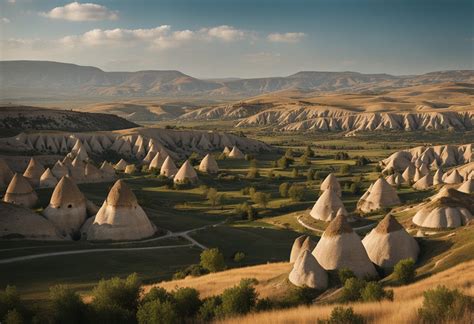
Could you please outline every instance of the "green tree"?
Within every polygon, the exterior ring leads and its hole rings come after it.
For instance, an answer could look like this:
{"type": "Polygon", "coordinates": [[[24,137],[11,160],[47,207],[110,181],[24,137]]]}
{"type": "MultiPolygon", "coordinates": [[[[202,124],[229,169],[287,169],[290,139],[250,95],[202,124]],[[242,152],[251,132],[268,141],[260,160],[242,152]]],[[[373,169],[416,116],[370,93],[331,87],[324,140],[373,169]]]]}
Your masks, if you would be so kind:
{"type": "Polygon", "coordinates": [[[347,302],[360,300],[362,291],[365,287],[367,283],[363,280],[356,278],[350,278],[345,281],[342,292],[342,301],[347,302]]]}
{"type": "Polygon", "coordinates": [[[221,317],[231,316],[236,315],[242,315],[247,313],[251,311],[256,304],[257,300],[257,293],[254,286],[257,282],[255,279],[242,279],[238,285],[231,288],[226,289],[221,296],[222,303],[219,307],[218,312],[221,317]]]}
{"type": "Polygon", "coordinates": [[[402,260],[401,260],[395,265],[394,270],[394,277],[398,282],[402,284],[406,284],[411,283],[414,279],[416,275],[416,271],[415,264],[414,260],[410,258],[402,260]]]}
{"type": "Polygon", "coordinates": [[[318,324],[362,324],[366,322],[362,316],[355,313],[354,312],[352,307],[346,308],[340,306],[336,306],[332,311],[329,319],[325,321],[318,321],[318,324]]]}
{"type": "Polygon", "coordinates": [[[236,252],[234,256],[234,261],[238,263],[242,262],[243,261],[245,257],[245,253],[243,252],[236,252]]]}
{"type": "Polygon", "coordinates": [[[0,291],[0,319],[4,318],[10,310],[16,309],[18,310],[23,308],[19,293],[18,293],[16,288],[17,287],[8,285],[3,291],[0,291]]]}
{"type": "Polygon", "coordinates": [[[251,197],[253,201],[257,204],[258,204],[264,208],[266,208],[271,198],[271,194],[269,193],[259,192],[255,192],[251,197]]]}
{"type": "Polygon", "coordinates": [[[299,175],[298,169],[294,168],[293,167],[292,174],[292,178],[297,178],[299,175]]]}
{"type": "Polygon", "coordinates": [[[209,188],[207,192],[207,198],[211,204],[212,206],[221,205],[223,201],[223,195],[219,193],[218,192],[215,188],[209,188]]]}
{"type": "Polygon", "coordinates": [[[190,318],[194,317],[197,313],[201,305],[201,301],[199,298],[199,293],[196,289],[187,287],[182,287],[176,289],[172,294],[174,303],[175,305],[175,309],[179,316],[183,319],[190,318]]]}
{"type": "Polygon", "coordinates": [[[301,185],[296,184],[292,184],[288,191],[288,195],[291,199],[291,200],[296,202],[299,201],[303,200],[305,191],[305,187],[301,185]]]}
{"type": "Polygon", "coordinates": [[[26,323],[23,316],[22,315],[17,309],[11,309],[13,310],[9,310],[1,323],[8,324],[21,324],[26,323]]]}
{"type": "Polygon", "coordinates": [[[456,322],[456,320],[461,319],[466,313],[474,311],[474,300],[472,297],[463,295],[456,289],[450,290],[444,286],[437,286],[435,289],[428,290],[423,293],[424,298],[422,306],[417,312],[424,323],[442,323],[448,321],[456,322]]]}
{"type": "Polygon", "coordinates": [[[58,285],[50,288],[49,297],[50,301],[51,313],[52,318],[51,319],[51,323],[79,323],[83,322],[86,310],[86,306],[83,302],[80,296],[70,288],[64,285],[58,285]]]}
{"type": "Polygon", "coordinates": [[[293,163],[293,159],[291,159],[285,156],[284,156],[277,160],[277,161],[276,165],[280,168],[282,169],[286,169],[293,163]]]}
{"type": "Polygon", "coordinates": [[[290,186],[288,182],[283,182],[285,183],[280,184],[279,189],[280,196],[283,198],[287,198],[288,196],[288,191],[290,186]]]}
{"type": "Polygon", "coordinates": [[[305,153],[304,154],[309,157],[310,157],[310,158],[315,156],[315,154],[310,145],[308,145],[305,150],[305,153]]]}
{"type": "Polygon", "coordinates": [[[260,174],[258,169],[254,167],[251,167],[248,172],[246,176],[247,179],[255,179],[259,177],[260,175],[260,174]]]}
{"type": "Polygon", "coordinates": [[[353,271],[348,268],[344,267],[338,270],[338,277],[341,284],[344,285],[347,279],[353,278],[357,278],[356,277],[353,271]]]}
{"type": "Polygon", "coordinates": [[[223,254],[220,252],[218,248],[211,248],[213,249],[208,249],[203,251],[200,256],[200,265],[204,268],[211,272],[215,272],[224,270],[226,267],[223,254]]]}
{"type": "Polygon", "coordinates": [[[351,174],[350,173],[350,165],[346,164],[344,164],[340,166],[340,174],[345,175],[351,174]]]}
{"type": "Polygon", "coordinates": [[[211,322],[216,316],[216,312],[219,308],[222,303],[221,297],[219,296],[213,296],[204,300],[199,310],[199,319],[204,322],[211,322]]]}
{"type": "Polygon", "coordinates": [[[150,290],[143,298],[141,302],[144,304],[148,302],[157,300],[161,302],[170,301],[172,300],[172,295],[165,289],[161,287],[154,287],[150,289],[150,290]]]}
{"type": "Polygon", "coordinates": [[[315,173],[317,171],[313,170],[315,169],[309,168],[307,172],[307,181],[312,181],[314,179],[315,173]]]}
{"type": "Polygon", "coordinates": [[[303,166],[311,165],[311,162],[309,158],[306,154],[305,154],[301,156],[300,160],[300,164],[303,166]]]}
{"type": "Polygon", "coordinates": [[[138,324],[174,324],[181,323],[180,319],[174,305],[168,301],[153,300],[145,303],[138,309],[136,316],[138,324]]]}
{"type": "Polygon", "coordinates": [[[373,281],[368,283],[367,284],[361,292],[361,296],[363,301],[367,302],[378,301],[385,299],[393,300],[393,291],[391,290],[385,290],[382,285],[378,282],[373,281]]]}
{"type": "Polygon", "coordinates": [[[288,148],[285,153],[285,157],[290,158],[288,159],[293,159],[294,157],[293,149],[289,148],[288,148]]]}

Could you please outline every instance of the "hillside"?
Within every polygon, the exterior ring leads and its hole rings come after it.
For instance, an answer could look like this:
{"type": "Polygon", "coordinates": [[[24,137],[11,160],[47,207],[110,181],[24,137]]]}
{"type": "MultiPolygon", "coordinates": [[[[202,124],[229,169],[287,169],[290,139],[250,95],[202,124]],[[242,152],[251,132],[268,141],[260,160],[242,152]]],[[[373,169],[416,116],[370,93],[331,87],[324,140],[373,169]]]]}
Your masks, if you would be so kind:
{"type": "Polygon", "coordinates": [[[68,110],[60,110],[26,106],[0,106],[0,128],[4,129],[21,130],[33,129],[38,130],[50,130],[79,131],[100,131],[125,129],[137,127],[138,125],[115,115],[79,112],[68,110]]]}
{"type": "Polygon", "coordinates": [[[417,76],[394,76],[386,74],[365,74],[354,72],[328,72],[306,71],[283,77],[269,77],[249,79],[236,79],[232,78],[208,80],[201,80],[182,73],[178,71],[164,71],[154,70],[131,72],[106,72],[95,67],[77,65],[64,63],[41,61],[0,61],[0,69],[1,97],[4,99],[21,98],[25,97],[25,91],[29,96],[46,97],[83,95],[105,97],[138,96],[151,96],[155,95],[178,96],[188,95],[199,96],[236,96],[245,97],[282,90],[295,89],[309,90],[321,92],[336,91],[380,91],[381,89],[396,88],[417,84],[428,84],[444,82],[472,82],[474,78],[474,71],[456,71],[434,72],[417,76]]]}
{"type": "Polygon", "coordinates": [[[235,120],[237,127],[262,126],[268,126],[287,131],[343,131],[380,130],[435,130],[442,129],[469,130],[473,128],[474,110],[473,102],[474,96],[474,84],[449,82],[439,84],[419,85],[375,93],[340,93],[320,94],[300,90],[282,91],[258,96],[241,101],[232,103],[200,108],[181,115],[179,120],[211,120],[215,119],[226,120],[235,120]]]}

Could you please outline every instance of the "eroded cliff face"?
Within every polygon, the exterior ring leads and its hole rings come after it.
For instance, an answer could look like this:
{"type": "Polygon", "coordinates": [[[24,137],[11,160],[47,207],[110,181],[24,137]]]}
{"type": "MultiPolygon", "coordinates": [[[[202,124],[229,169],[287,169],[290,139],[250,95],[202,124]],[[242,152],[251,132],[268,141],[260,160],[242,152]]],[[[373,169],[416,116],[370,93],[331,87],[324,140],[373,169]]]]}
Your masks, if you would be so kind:
{"type": "Polygon", "coordinates": [[[457,112],[449,111],[445,112],[407,113],[381,113],[377,112],[373,113],[364,113],[354,114],[346,111],[332,110],[312,110],[300,108],[302,109],[287,110],[285,111],[276,110],[264,111],[242,120],[237,123],[236,127],[261,126],[268,126],[272,125],[276,128],[286,131],[362,131],[385,130],[403,130],[407,131],[422,130],[439,130],[443,129],[466,130],[474,129],[474,111],[457,112]]]}

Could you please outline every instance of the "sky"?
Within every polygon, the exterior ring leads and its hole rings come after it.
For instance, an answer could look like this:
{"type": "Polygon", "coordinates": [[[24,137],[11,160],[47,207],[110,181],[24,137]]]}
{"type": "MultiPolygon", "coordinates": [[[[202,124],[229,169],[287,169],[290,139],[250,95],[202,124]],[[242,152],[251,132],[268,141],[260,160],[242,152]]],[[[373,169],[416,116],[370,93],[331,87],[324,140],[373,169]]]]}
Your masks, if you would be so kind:
{"type": "Polygon", "coordinates": [[[195,77],[206,78],[285,76],[301,71],[355,71],[365,73],[387,73],[396,75],[419,74],[438,70],[474,69],[474,0],[468,0],[218,0],[89,0],[81,2],[46,0],[0,0],[0,60],[48,60],[95,66],[107,71],[177,70],[195,77]]]}

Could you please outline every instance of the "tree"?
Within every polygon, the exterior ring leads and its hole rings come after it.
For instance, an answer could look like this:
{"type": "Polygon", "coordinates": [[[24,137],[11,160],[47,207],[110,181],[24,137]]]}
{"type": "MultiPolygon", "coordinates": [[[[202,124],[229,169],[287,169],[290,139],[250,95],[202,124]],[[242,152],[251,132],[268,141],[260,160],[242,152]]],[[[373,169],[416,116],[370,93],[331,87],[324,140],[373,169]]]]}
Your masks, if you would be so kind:
{"type": "Polygon", "coordinates": [[[365,281],[357,278],[350,278],[345,281],[342,292],[342,301],[347,302],[352,301],[356,301],[361,299],[361,295],[362,291],[365,287],[366,283],[365,281]]]}
{"type": "Polygon", "coordinates": [[[309,157],[314,157],[315,155],[315,154],[310,145],[308,145],[305,150],[304,156],[305,155],[309,157]]]}
{"type": "Polygon", "coordinates": [[[181,322],[175,307],[171,302],[167,301],[154,300],[146,303],[139,307],[136,315],[138,324],[173,324],[181,322]]]}
{"type": "Polygon", "coordinates": [[[219,296],[213,296],[204,300],[200,309],[199,310],[199,319],[204,322],[210,322],[215,318],[216,314],[216,312],[219,308],[222,303],[221,297],[219,296]]]}
{"type": "Polygon", "coordinates": [[[203,251],[200,256],[200,265],[204,268],[211,272],[215,272],[224,270],[226,267],[223,254],[220,252],[218,248],[214,248],[212,249],[208,249],[203,251]]]}
{"type": "Polygon", "coordinates": [[[299,175],[298,169],[294,168],[293,167],[292,174],[292,178],[297,178],[299,175]]]}
{"type": "Polygon", "coordinates": [[[342,267],[344,268],[339,269],[338,272],[338,277],[341,284],[344,285],[347,279],[353,278],[357,278],[356,277],[353,271],[348,268],[342,267]]]}
{"type": "Polygon", "coordinates": [[[311,162],[309,158],[305,153],[304,155],[302,155],[300,159],[300,163],[302,166],[306,166],[311,164],[311,162]]]}
{"type": "Polygon", "coordinates": [[[344,164],[340,166],[340,174],[341,174],[345,175],[350,174],[350,165],[346,164],[344,164]]]}
{"type": "Polygon", "coordinates": [[[238,263],[239,263],[244,260],[245,256],[245,253],[243,252],[239,252],[235,253],[234,257],[234,261],[238,263]]]}
{"type": "Polygon", "coordinates": [[[223,200],[223,195],[218,193],[218,191],[214,188],[209,188],[206,195],[207,199],[208,199],[212,206],[214,206],[222,204],[223,200]]]}
{"type": "Polygon", "coordinates": [[[348,160],[350,158],[348,154],[345,152],[337,152],[335,155],[335,160],[348,160]]]}
{"type": "Polygon", "coordinates": [[[161,302],[170,301],[172,300],[172,295],[165,289],[161,287],[154,287],[150,289],[150,290],[143,298],[141,302],[144,304],[148,302],[157,300],[161,302]]]}
{"type": "Polygon", "coordinates": [[[307,181],[312,181],[314,179],[315,173],[317,171],[313,170],[315,169],[309,168],[307,172],[307,181]]]}
{"type": "Polygon", "coordinates": [[[194,166],[199,164],[199,154],[195,152],[193,152],[188,159],[190,163],[190,164],[194,166]]]}
{"type": "Polygon", "coordinates": [[[123,279],[116,277],[107,280],[102,279],[96,287],[92,291],[92,295],[93,297],[91,305],[96,308],[108,309],[114,312],[120,313],[120,309],[126,311],[135,312],[137,308],[140,295],[142,290],[140,281],[137,274],[134,273],[123,279]]]}
{"type": "Polygon", "coordinates": [[[398,282],[402,284],[406,284],[411,283],[414,279],[416,275],[415,263],[413,259],[409,258],[407,259],[401,260],[395,265],[394,270],[394,277],[398,282]]]}
{"type": "Polygon", "coordinates": [[[290,158],[288,159],[292,159],[294,158],[293,149],[289,148],[288,148],[285,153],[285,157],[290,158]]]}
{"type": "Polygon", "coordinates": [[[285,156],[284,156],[277,160],[277,166],[282,169],[286,169],[293,163],[293,159],[291,159],[285,156]]]}
{"type": "Polygon", "coordinates": [[[199,293],[196,289],[187,287],[182,287],[176,289],[172,294],[176,312],[181,319],[191,318],[195,316],[199,309],[201,305],[201,301],[199,298],[199,293]]]}
{"type": "Polygon", "coordinates": [[[285,183],[280,184],[279,189],[280,196],[283,198],[287,198],[288,197],[288,193],[289,187],[290,186],[288,182],[283,182],[285,183]]]}
{"type": "Polygon", "coordinates": [[[248,172],[246,178],[249,179],[255,179],[259,177],[260,176],[259,171],[257,168],[253,167],[251,167],[248,172]]]}
{"type": "Polygon", "coordinates": [[[19,293],[17,291],[16,287],[8,285],[3,291],[0,291],[0,320],[4,318],[7,315],[8,311],[15,309],[18,310],[23,308],[19,293]]]}
{"type": "Polygon", "coordinates": [[[358,157],[357,157],[355,165],[358,166],[363,166],[368,164],[372,162],[367,158],[364,156],[360,156],[358,157]]]}
{"type": "Polygon", "coordinates": [[[255,203],[260,205],[264,208],[266,208],[271,198],[271,194],[270,193],[256,192],[251,196],[252,199],[255,203]]]}
{"type": "Polygon", "coordinates": [[[85,315],[86,306],[83,302],[80,296],[67,286],[63,285],[58,285],[50,288],[49,296],[51,308],[51,323],[82,323],[85,315]]]}
{"type": "Polygon", "coordinates": [[[291,185],[291,186],[288,191],[288,195],[291,199],[291,200],[296,202],[299,201],[303,200],[304,195],[305,191],[305,187],[301,185],[295,184],[291,185]]]}
{"type": "Polygon", "coordinates": [[[360,182],[354,182],[350,185],[350,189],[349,190],[352,195],[358,195],[360,193],[361,189],[360,182]]]}
{"type": "Polygon", "coordinates": [[[21,324],[26,323],[21,313],[16,309],[11,309],[13,310],[9,310],[1,323],[8,324],[21,324]]]}
{"type": "Polygon", "coordinates": [[[325,321],[318,321],[318,324],[362,324],[366,322],[362,316],[355,313],[354,312],[352,307],[346,308],[340,306],[336,306],[332,311],[329,319],[325,321]]]}
{"type": "Polygon", "coordinates": [[[227,289],[222,293],[221,298],[222,302],[218,310],[219,315],[223,317],[235,315],[242,315],[247,313],[251,311],[256,304],[257,300],[257,293],[254,286],[257,282],[255,279],[242,279],[238,285],[227,289]]]}
{"type": "Polygon", "coordinates": [[[363,301],[367,302],[378,301],[385,299],[393,300],[393,290],[384,290],[383,286],[378,282],[373,281],[368,283],[367,284],[363,289],[361,292],[361,296],[363,301]]]}
{"type": "Polygon", "coordinates": [[[456,289],[451,290],[443,286],[437,286],[435,289],[428,290],[423,293],[424,298],[422,306],[417,312],[424,323],[433,323],[456,322],[456,320],[460,319],[468,312],[472,312],[474,305],[474,298],[462,294],[456,289]]]}

